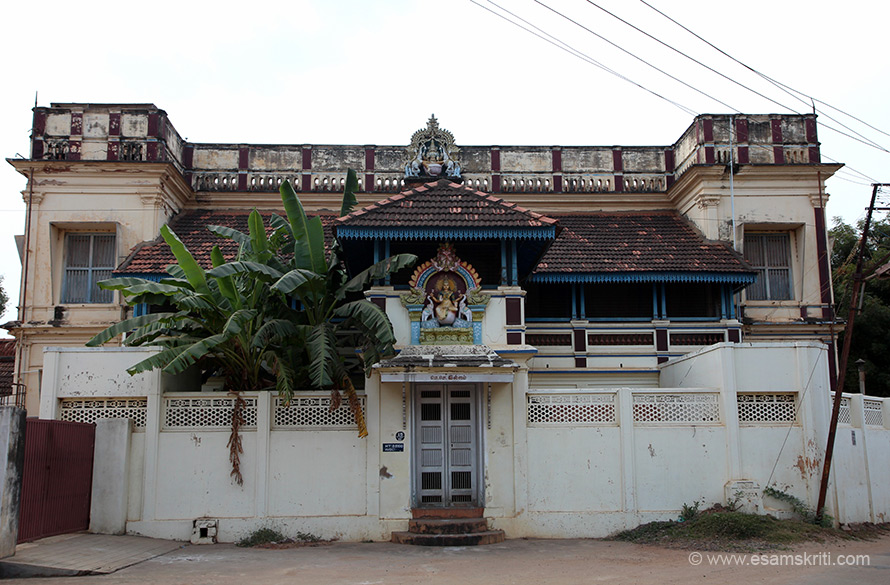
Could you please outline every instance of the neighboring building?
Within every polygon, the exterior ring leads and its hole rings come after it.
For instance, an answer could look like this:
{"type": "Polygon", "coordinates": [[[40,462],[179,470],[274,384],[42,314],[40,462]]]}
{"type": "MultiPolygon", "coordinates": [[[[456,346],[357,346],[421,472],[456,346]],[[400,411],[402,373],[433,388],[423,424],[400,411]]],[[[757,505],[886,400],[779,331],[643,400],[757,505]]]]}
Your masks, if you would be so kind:
{"type": "Polygon", "coordinates": [[[16,394],[13,392],[14,372],[15,346],[15,340],[11,339],[0,339],[0,405],[5,405],[10,398],[16,394]]]}
{"type": "Polygon", "coordinates": [[[797,462],[822,459],[829,380],[834,378],[833,315],[825,217],[824,183],[841,165],[821,163],[814,115],[700,115],[674,145],[643,147],[460,146],[432,117],[407,146],[199,144],[182,140],[163,111],[150,104],[57,104],[35,109],[31,159],[9,161],[29,179],[23,321],[7,326],[16,337],[29,409],[44,416],[86,420],[109,414],[135,420],[128,530],[180,537],[196,517],[220,518],[220,531],[228,538],[268,517],[295,518],[346,538],[379,537],[404,526],[412,508],[477,506],[509,535],[595,535],[669,513],[685,501],[752,492],[771,481],[809,501],[819,487],[815,469],[797,462]],[[273,212],[281,206],[277,188],[284,179],[293,182],[306,209],[323,216],[326,227],[341,240],[351,270],[401,251],[420,256],[417,270],[374,285],[366,296],[389,313],[402,352],[379,366],[364,388],[370,435],[364,444],[349,433],[350,423],[325,408],[321,396],[304,400],[310,423],[261,393],[251,401],[246,452],[255,457],[243,489],[212,482],[201,472],[200,432],[220,429],[226,398],[208,407],[200,383],[145,375],[128,384],[119,375],[130,352],[76,350],[94,334],[134,310],[94,284],[114,273],[157,279],[173,258],[157,235],[167,221],[195,255],[209,264],[210,223],[245,228],[249,209],[273,212]],[[361,209],[336,219],[346,168],[359,170],[361,209]],[[326,441],[310,433],[339,430],[329,448],[349,456],[318,457],[326,441]],[[366,469],[356,493],[348,492],[356,467],[366,469]],[[313,486],[300,473],[312,471],[331,479],[313,486]],[[297,439],[312,447],[314,457],[294,453],[297,439]],[[795,429],[787,451],[780,446],[788,425],[795,429]],[[174,459],[181,461],[161,474],[158,467],[174,459]],[[96,367],[96,376],[74,376],[96,367]]]}

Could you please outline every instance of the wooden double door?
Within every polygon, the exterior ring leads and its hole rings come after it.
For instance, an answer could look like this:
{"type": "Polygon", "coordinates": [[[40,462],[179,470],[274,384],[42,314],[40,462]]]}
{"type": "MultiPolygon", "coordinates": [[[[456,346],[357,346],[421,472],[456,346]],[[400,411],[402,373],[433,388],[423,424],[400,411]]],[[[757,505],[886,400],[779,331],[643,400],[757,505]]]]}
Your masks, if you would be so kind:
{"type": "Polygon", "coordinates": [[[419,507],[481,507],[480,478],[480,442],[481,431],[479,426],[480,392],[477,384],[467,383],[417,383],[414,388],[414,444],[413,462],[414,506],[419,507]]]}

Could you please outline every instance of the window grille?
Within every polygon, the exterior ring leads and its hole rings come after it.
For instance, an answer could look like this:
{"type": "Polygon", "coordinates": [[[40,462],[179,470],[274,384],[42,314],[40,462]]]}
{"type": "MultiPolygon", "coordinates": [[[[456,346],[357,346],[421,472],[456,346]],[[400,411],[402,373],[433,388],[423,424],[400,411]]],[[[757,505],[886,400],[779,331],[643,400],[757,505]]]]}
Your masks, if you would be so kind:
{"type": "Polygon", "coordinates": [[[615,394],[586,394],[574,393],[572,394],[528,394],[527,399],[527,422],[529,426],[582,425],[617,425],[615,394]]]}
{"type": "Polygon", "coordinates": [[[866,399],[863,401],[864,407],[864,421],[866,425],[875,426],[883,426],[884,424],[882,406],[882,401],[866,399]]]}
{"type": "Polygon", "coordinates": [[[573,316],[572,300],[576,298],[573,292],[573,285],[564,283],[536,283],[528,282],[525,286],[526,291],[525,304],[525,315],[527,319],[552,319],[556,320],[569,319],[573,316]]]}
{"type": "Polygon", "coordinates": [[[773,233],[751,233],[744,236],[745,258],[757,272],[757,280],[746,289],[747,300],[792,300],[791,277],[792,277],[790,239],[789,234],[773,233]]]}
{"type": "Polygon", "coordinates": [[[720,422],[718,395],[714,393],[686,393],[682,394],[633,394],[633,409],[634,423],[674,423],[697,424],[716,424],[720,422]]]}
{"type": "MultiPolygon", "coordinates": [[[[208,429],[220,429],[227,430],[231,428],[235,398],[231,397],[207,398],[174,398],[166,397],[164,401],[164,430],[175,430],[195,428],[208,429]]],[[[252,397],[244,397],[245,405],[242,411],[244,422],[241,429],[249,428],[255,429],[257,422],[257,399],[252,397]]]]}
{"type": "Polygon", "coordinates": [[[796,396],[792,393],[778,393],[762,394],[746,393],[737,395],[738,415],[740,424],[752,424],[789,423],[796,420],[796,396]]]}
{"type": "Polygon", "coordinates": [[[680,318],[707,318],[718,319],[720,314],[719,304],[721,299],[719,286],[705,283],[668,283],[664,285],[666,309],[666,317],[673,319],[680,318]]]}
{"type": "MultiPolygon", "coordinates": [[[[307,429],[352,430],[357,429],[355,419],[346,399],[342,400],[341,405],[335,410],[331,410],[331,396],[294,396],[290,402],[289,406],[285,406],[285,400],[279,397],[275,397],[273,429],[307,429]]],[[[358,396],[362,410],[365,410],[365,396],[358,396]]]]}
{"type": "Polygon", "coordinates": [[[73,422],[94,423],[101,418],[128,418],[132,420],[134,430],[144,430],[146,423],[147,398],[102,398],[70,399],[66,398],[61,400],[60,411],[60,420],[73,422]]]}
{"type": "Polygon", "coordinates": [[[585,299],[585,313],[587,318],[621,320],[625,318],[640,318],[651,319],[653,315],[653,285],[648,283],[598,283],[582,285],[585,299]]]}
{"type": "Polygon", "coordinates": [[[62,299],[62,303],[111,303],[113,299],[113,291],[100,289],[96,283],[110,278],[115,267],[116,254],[115,235],[111,234],[67,234],[65,247],[66,257],[62,299]]]}

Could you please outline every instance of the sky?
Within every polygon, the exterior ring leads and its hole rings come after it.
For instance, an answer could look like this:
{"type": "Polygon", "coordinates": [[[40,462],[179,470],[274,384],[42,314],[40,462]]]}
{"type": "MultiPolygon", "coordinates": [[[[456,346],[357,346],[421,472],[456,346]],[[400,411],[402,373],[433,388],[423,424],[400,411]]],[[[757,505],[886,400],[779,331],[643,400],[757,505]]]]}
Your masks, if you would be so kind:
{"type": "MultiPolygon", "coordinates": [[[[890,182],[890,107],[890,68],[885,37],[890,6],[870,0],[826,1],[752,0],[742,3],[693,0],[623,0],[449,0],[302,0],[105,2],[48,0],[5,5],[0,34],[6,90],[0,93],[0,152],[4,158],[28,157],[32,106],[54,102],[153,103],[165,110],[182,137],[194,142],[406,145],[433,112],[460,145],[670,145],[678,139],[697,114],[812,112],[813,101],[794,97],[716,51],[653,10],[658,9],[751,68],[817,100],[823,156],[847,166],[828,182],[828,214],[853,222],[865,216],[873,182],[890,182]],[[525,20],[552,44],[525,31],[493,13],[525,20]],[[842,123],[880,147],[867,146],[825,126],[852,134],[842,123]],[[598,5],[665,43],[660,44],[607,14],[598,5]],[[665,45],[669,45],[722,73],[724,78],[685,58],[665,45]],[[871,125],[873,129],[831,108],[839,109],[871,125]]],[[[0,170],[0,272],[11,301],[0,321],[15,319],[21,267],[13,236],[24,232],[24,178],[5,162],[0,170]]]]}

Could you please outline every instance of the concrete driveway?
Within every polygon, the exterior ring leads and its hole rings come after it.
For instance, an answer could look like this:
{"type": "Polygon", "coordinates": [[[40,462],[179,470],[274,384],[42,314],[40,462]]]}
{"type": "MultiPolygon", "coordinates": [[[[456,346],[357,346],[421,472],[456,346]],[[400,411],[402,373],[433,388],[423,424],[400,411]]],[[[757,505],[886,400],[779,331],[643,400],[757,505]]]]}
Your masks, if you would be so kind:
{"type": "MultiPolygon", "coordinates": [[[[475,547],[427,548],[387,543],[338,543],[282,550],[244,549],[229,545],[187,546],[110,574],[40,579],[39,585],[147,584],[172,585],[379,584],[465,585],[629,583],[644,584],[687,584],[702,581],[718,583],[832,584],[890,584],[890,535],[874,541],[813,543],[775,554],[788,557],[715,556],[721,553],[687,551],[596,540],[509,540],[503,544],[475,547]]],[[[25,580],[9,579],[8,583],[37,583],[25,580]]]]}

